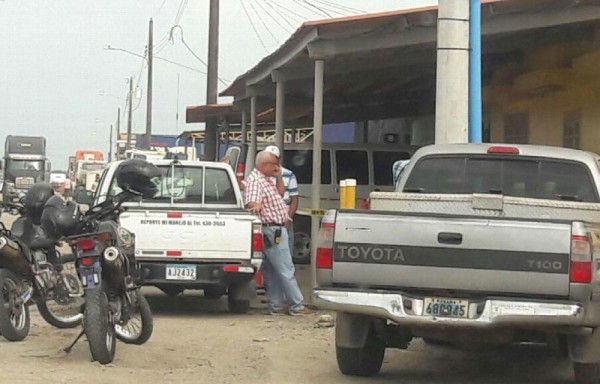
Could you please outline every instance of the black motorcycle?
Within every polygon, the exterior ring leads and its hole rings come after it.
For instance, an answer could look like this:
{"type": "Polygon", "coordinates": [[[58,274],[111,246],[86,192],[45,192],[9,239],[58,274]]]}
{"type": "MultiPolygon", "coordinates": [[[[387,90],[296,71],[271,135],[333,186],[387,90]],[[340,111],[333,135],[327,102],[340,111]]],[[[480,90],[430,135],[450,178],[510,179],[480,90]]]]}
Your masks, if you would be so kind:
{"type": "MultiPolygon", "coordinates": [[[[50,198],[46,204],[42,217],[42,225],[50,233],[62,236],[70,245],[76,258],[77,273],[84,290],[83,331],[65,351],[69,352],[81,336],[85,333],[93,359],[103,364],[112,363],[116,350],[116,338],[126,343],[140,345],[146,342],[151,336],[153,329],[152,313],[149,304],[137,285],[139,269],[134,257],[135,235],[119,225],[118,220],[124,202],[142,197],[133,184],[123,182],[118,184],[124,191],[82,214],[75,202],[66,202],[59,198],[50,198]]],[[[116,179],[120,179],[131,164],[154,166],[141,160],[129,160],[122,163],[116,172],[116,179]]],[[[157,177],[153,170],[152,177],[157,177]]]]}
{"type": "Polygon", "coordinates": [[[72,328],[81,324],[82,316],[80,309],[82,289],[73,267],[74,259],[61,256],[56,249],[57,239],[50,236],[40,227],[40,212],[39,207],[43,206],[48,197],[53,193],[50,185],[37,184],[27,193],[28,202],[23,204],[26,198],[22,197],[19,204],[8,203],[2,205],[2,211],[20,216],[9,229],[0,222],[0,332],[9,341],[21,341],[28,335],[31,322],[29,306],[35,302],[43,319],[53,326],[60,328],[72,328]]]}

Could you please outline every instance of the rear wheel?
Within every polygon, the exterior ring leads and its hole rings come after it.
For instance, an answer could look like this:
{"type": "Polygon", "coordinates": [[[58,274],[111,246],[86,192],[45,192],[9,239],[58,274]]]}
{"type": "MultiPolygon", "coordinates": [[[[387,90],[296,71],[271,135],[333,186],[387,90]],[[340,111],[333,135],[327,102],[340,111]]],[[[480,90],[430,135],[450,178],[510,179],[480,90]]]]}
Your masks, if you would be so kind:
{"type": "Polygon", "coordinates": [[[348,348],[336,347],[336,354],[338,366],[341,372],[346,375],[359,376],[365,377],[375,375],[380,371],[383,361],[386,345],[385,341],[378,338],[375,332],[373,325],[371,325],[366,338],[364,346],[360,348],[348,348]]]}
{"type": "Polygon", "coordinates": [[[22,290],[20,281],[16,275],[7,269],[0,269],[0,331],[5,338],[10,341],[21,341],[28,335],[30,327],[30,314],[28,305],[21,299],[22,290]]]}
{"type": "Polygon", "coordinates": [[[600,384],[600,363],[574,363],[574,370],[576,382],[580,384],[600,384]]]}
{"type": "Polygon", "coordinates": [[[79,280],[76,275],[64,272],[60,276],[58,283],[53,292],[53,297],[47,300],[40,298],[36,302],[41,317],[52,326],[63,329],[76,327],[80,325],[83,317],[81,310],[82,298],[75,297],[71,297],[69,293],[80,294],[83,289],[79,280]]]}
{"type": "Polygon", "coordinates": [[[110,316],[108,301],[105,291],[101,288],[86,289],[85,296],[85,308],[83,322],[85,332],[93,359],[102,364],[107,364],[113,361],[116,350],[116,344],[115,331],[110,316]]]}
{"type": "Polygon", "coordinates": [[[136,300],[131,316],[125,325],[115,325],[115,332],[118,339],[128,344],[141,345],[148,341],[152,334],[153,330],[153,318],[150,306],[145,297],[138,288],[135,292],[136,300]]]}

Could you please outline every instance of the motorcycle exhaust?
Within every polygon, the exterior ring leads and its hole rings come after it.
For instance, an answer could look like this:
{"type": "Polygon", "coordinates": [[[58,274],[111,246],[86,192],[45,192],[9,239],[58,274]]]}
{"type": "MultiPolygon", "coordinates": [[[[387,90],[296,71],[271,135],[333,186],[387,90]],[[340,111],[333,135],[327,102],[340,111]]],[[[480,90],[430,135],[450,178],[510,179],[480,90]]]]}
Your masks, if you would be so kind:
{"type": "Polygon", "coordinates": [[[107,272],[105,275],[106,279],[112,287],[119,289],[125,289],[125,280],[126,274],[124,262],[125,262],[123,257],[120,251],[115,247],[109,247],[105,249],[103,255],[104,263],[104,267],[107,272]]]}
{"type": "Polygon", "coordinates": [[[0,266],[6,268],[15,273],[20,274],[30,275],[32,272],[31,266],[21,249],[21,247],[14,241],[4,236],[0,236],[0,266]]]}

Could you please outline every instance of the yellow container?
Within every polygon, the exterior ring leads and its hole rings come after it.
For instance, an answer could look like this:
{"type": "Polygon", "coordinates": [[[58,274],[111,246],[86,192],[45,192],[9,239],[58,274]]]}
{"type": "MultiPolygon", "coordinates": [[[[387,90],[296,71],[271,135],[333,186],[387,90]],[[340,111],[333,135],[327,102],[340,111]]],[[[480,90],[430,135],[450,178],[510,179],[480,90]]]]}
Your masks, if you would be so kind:
{"type": "Polygon", "coordinates": [[[356,203],[356,192],[357,180],[355,179],[347,179],[345,180],[346,184],[346,191],[345,196],[346,208],[353,209],[355,209],[356,203]]]}
{"type": "Polygon", "coordinates": [[[339,193],[340,197],[340,208],[342,209],[346,208],[347,203],[346,198],[346,182],[345,180],[341,180],[340,183],[339,193]]]}

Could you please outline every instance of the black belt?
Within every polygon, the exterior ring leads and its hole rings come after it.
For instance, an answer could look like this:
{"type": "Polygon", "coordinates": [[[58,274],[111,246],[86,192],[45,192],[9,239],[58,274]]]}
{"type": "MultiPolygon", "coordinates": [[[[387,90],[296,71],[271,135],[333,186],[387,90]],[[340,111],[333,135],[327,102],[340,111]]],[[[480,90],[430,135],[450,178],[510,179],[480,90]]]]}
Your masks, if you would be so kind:
{"type": "Polygon", "coordinates": [[[280,227],[284,226],[283,224],[275,223],[262,223],[262,226],[265,227],[280,227]]]}

